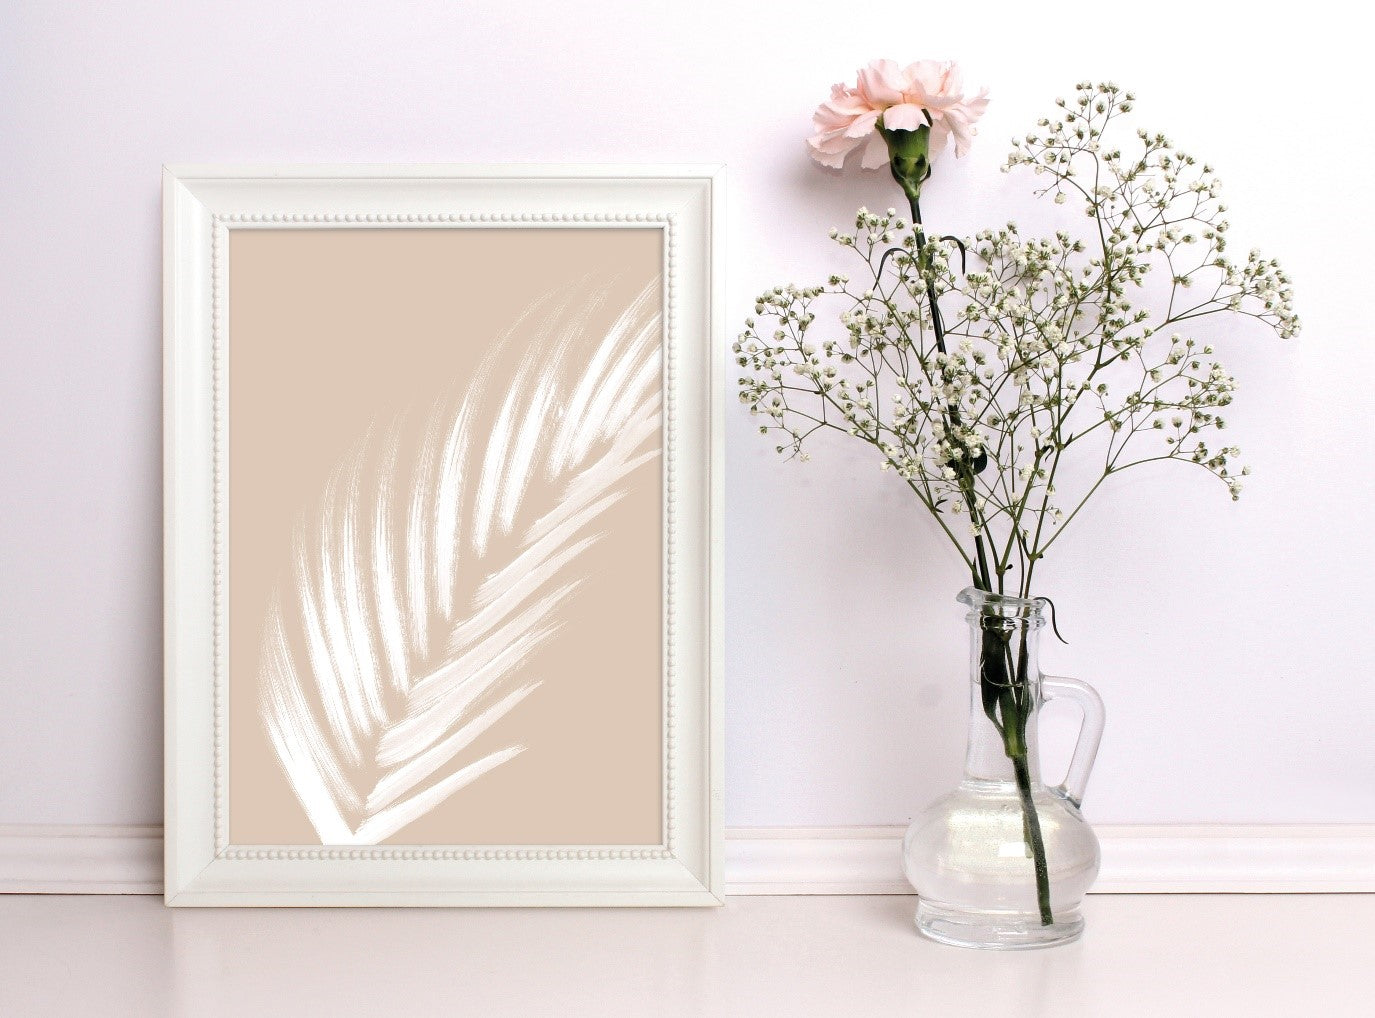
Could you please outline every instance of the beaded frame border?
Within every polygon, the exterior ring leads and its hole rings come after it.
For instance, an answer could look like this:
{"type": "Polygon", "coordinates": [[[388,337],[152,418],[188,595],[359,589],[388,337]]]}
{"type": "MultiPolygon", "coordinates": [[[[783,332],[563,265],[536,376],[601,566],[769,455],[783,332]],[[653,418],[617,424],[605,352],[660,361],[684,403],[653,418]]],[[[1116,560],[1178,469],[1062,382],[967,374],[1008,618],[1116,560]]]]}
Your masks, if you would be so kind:
{"type": "Polygon", "coordinates": [[[678,567],[675,554],[677,524],[675,474],[677,414],[675,394],[679,336],[677,299],[680,292],[677,214],[656,212],[457,212],[385,212],[309,213],[228,212],[212,215],[210,265],[213,410],[213,659],[213,783],[215,859],[229,860],[346,861],[473,861],[536,862],[582,860],[648,860],[675,857],[678,798],[675,775],[679,747],[675,736],[676,692],[674,599],[678,567]],[[227,354],[228,233],[231,229],[299,225],[453,225],[490,224],[575,224],[594,227],[656,226],[663,231],[664,325],[664,531],[663,770],[662,845],[656,846],[296,846],[237,846],[229,843],[228,788],[227,634],[223,631],[227,508],[227,354]]]}

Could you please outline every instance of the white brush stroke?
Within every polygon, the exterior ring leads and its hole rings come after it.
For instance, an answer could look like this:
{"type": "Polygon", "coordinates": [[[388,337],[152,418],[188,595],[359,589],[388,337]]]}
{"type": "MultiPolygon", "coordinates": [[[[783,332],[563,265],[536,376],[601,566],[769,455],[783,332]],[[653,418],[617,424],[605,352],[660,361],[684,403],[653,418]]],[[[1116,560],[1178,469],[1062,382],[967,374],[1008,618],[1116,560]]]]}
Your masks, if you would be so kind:
{"type": "Polygon", "coordinates": [[[525,750],[516,743],[457,767],[459,755],[539,687],[543,679],[523,674],[531,655],[560,636],[559,610],[581,587],[574,568],[580,555],[606,536],[593,528],[597,518],[626,495],[629,475],[659,456],[660,405],[659,279],[643,289],[597,342],[586,344],[586,323],[607,292],[584,287],[532,301],[458,397],[439,401],[428,417],[411,463],[401,454],[399,421],[375,444],[370,432],[331,472],[314,525],[301,524],[294,533],[293,580],[285,600],[275,596],[264,627],[260,711],[270,742],[304,812],[323,844],[377,844],[393,836],[457,791],[525,750]],[[526,349],[485,437],[479,423],[498,354],[518,345],[526,349]],[[552,505],[534,505],[528,498],[531,481],[541,475],[562,493],[552,505]],[[494,537],[515,534],[520,546],[502,562],[491,556],[494,537]],[[459,567],[468,555],[467,574],[484,578],[459,590],[459,567]],[[590,346],[596,350],[579,371],[572,351],[590,346]]]}

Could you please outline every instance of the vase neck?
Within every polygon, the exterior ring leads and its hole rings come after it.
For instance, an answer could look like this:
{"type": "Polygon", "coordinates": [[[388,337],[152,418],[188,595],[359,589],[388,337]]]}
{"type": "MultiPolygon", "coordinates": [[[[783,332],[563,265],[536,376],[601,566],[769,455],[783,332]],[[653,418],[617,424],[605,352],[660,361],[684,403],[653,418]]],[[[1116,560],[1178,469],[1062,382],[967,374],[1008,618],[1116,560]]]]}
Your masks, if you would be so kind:
{"type": "Polygon", "coordinates": [[[1040,782],[1037,718],[1042,697],[1038,652],[1040,631],[1045,624],[1044,600],[1002,597],[973,589],[964,591],[958,599],[971,608],[966,617],[970,633],[970,703],[965,778],[977,781],[1010,782],[1015,779],[1014,767],[1007,750],[1007,739],[998,726],[1003,723],[1003,705],[998,701],[1011,687],[1020,703],[1030,704],[1030,710],[1023,712],[1021,728],[1010,735],[1013,741],[1025,747],[1031,781],[1040,782]],[[985,702],[992,701],[998,725],[990,718],[985,702]]]}

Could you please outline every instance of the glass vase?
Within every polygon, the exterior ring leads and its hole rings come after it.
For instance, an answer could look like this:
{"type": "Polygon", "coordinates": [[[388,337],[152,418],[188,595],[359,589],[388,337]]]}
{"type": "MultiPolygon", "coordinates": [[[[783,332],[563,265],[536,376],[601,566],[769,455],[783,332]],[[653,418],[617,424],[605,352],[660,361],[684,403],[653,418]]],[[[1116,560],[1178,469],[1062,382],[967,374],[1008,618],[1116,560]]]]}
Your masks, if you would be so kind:
{"type": "Polygon", "coordinates": [[[1000,596],[969,587],[957,599],[967,606],[971,638],[970,704],[965,772],[957,788],[924,811],[907,830],[903,848],[905,874],[919,894],[915,925],[923,936],[951,945],[997,949],[1034,948],[1069,942],[1082,933],[1081,900],[1098,873],[1100,854],[1097,838],[1079,809],[1104,726],[1103,701],[1090,686],[1073,679],[1043,675],[1038,664],[1039,634],[1045,625],[1047,600],[1000,596]],[[1080,733],[1064,782],[1050,787],[1041,779],[1037,730],[1039,710],[1046,701],[1060,696],[1075,700],[1084,712],[1080,733]]]}

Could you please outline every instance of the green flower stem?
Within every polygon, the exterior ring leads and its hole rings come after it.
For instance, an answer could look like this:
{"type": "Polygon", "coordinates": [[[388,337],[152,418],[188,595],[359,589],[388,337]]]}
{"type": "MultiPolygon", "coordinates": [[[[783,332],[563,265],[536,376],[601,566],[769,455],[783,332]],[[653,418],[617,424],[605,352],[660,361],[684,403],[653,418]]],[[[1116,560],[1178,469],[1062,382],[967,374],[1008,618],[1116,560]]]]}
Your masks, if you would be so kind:
{"type": "MultiPolygon", "coordinates": [[[[1028,654],[1023,633],[1015,668],[1011,668],[1007,634],[985,628],[982,644],[980,668],[981,695],[986,715],[1001,733],[1005,752],[1013,766],[1023,817],[1024,839],[1034,866],[1038,907],[1042,925],[1053,924],[1046,855],[1039,817],[1033,800],[1026,733],[1033,704],[1028,672],[1028,654]]],[[[919,202],[920,187],[930,172],[928,157],[929,129],[914,131],[883,131],[890,153],[892,175],[908,198],[918,254],[926,243],[919,202]]],[[[984,538],[984,525],[979,513],[975,487],[975,466],[967,455],[952,463],[973,525],[977,568],[973,572],[974,587],[988,593],[994,593],[984,538]]],[[[947,355],[944,325],[934,281],[927,273],[926,290],[937,351],[947,355]]],[[[944,408],[948,427],[952,433],[962,425],[958,406],[953,401],[944,408]]],[[[1005,559],[998,564],[998,584],[1000,589],[1007,564],[1005,559]]]]}
{"type": "Polygon", "coordinates": [[[981,693],[985,713],[1001,734],[1005,753],[1012,763],[1023,816],[1023,836],[1033,862],[1038,908],[1042,925],[1050,925],[1054,921],[1050,903],[1048,868],[1040,821],[1032,796],[1027,730],[1031,713],[1034,708],[1032,686],[1029,675],[1029,656],[1024,632],[1021,637],[1016,664],[1012,665],[1008,644],[1010,633],[985,627],[981,644],[980,677],[981,693]]]}
{"type": "MultiPolygon", "coordinates": [[[[1027,654],[1024,637],[1015,674],[1009,675],[1006,645],[996,633],[985,631],[980,676],[985,712],[1002,734],[1005,753],[1013,765],[1023,816],[1024,839],[1034,864],[1038,909],[1043,926],[1054,922],[1051,909],[1047,860],[1039,817],[1033,802],[1026,733],[1031,709],[1027,654]]],[[[974,587],[988,593],[994,593],[975,494],[973,466],[966,456],[955,464],[970,517],[976,528],[974,536],[977,567],[973,575],[974,587]]],[[[908,198],[918,253],[926,244],[919,203],[920,180],[903,172],[895,159],[892,171],[908,198]]],[[[944,326],[933,280],[928,276],[926,286],[937,350],[947,354],[944,326]]],[[[945,409],[951,431],[961,425],[958,408],[952,404],[945,409]]],[[[889,132],[887,136],[924,132],[889,132]]],[[[1004,569],[999,570],[1000,587],[1004,569]]],[[[895,149],[890,139],[890,152],[895,149]]]]}
{"type": "MultiPolygon", "coordinates": [[[[928,135],[928,128],[915,132],[884,132],[893,155],[892,172],[908,198],[918,254],[926,244],[919,203],[920,184],[930,172],[925,159],[925,149],[916,170],[904,174],[897,157],[898,149],[892,138],[899,135],[928,135]]],[[[992,584],[975,492],[973,469],[967,458],[954,465],[960,476],[960,485],[972,522],[976,529],[974,536],[977,569],[972,574],[974,587],[987,592],[992,592],[992,584]]],[[[926,281],[926,288],[937,349],[943,354],[947,353],[944,325],[938,303],[934,282],[928,277],[926,281]]],[[[958,407],[951,403],[945,410],[952,433],[961,423],[958,407]]]]}
{"type": "Polygon", "coordinates": [[[1035,873],[1038,908],[1042,925],[1047,926],[1054,922],[1050,902],[1048,870],[1044,845],[1039,819],[1031,794],[1031,784],[1026,751],[1014,756],[1009,749],[1016,776],[1024,822],[1024,835],[1031,852],[1035,873]]]}

